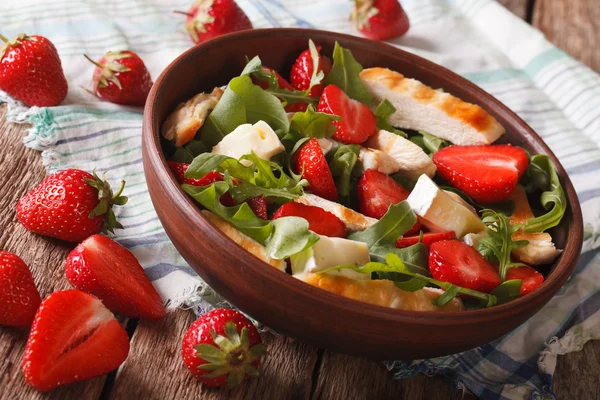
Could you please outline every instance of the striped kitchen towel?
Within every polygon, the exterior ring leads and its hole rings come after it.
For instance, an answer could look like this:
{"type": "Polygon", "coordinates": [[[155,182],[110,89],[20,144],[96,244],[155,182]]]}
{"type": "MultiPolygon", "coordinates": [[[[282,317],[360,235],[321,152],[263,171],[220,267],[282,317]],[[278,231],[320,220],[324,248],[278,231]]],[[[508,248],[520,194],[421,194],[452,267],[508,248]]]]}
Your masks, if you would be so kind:
{"type": "MultiPolygon", "coordinates": [[[[585,244],[576,272],[550,303],[525,324],[497,341],[457,355],[409,362],[391,361],[387,363],[397,379],[420,373],[442,375],[485,399],[552,398],[551,383],[557,355],[580,350],[585,342],[600,336],[600,167],[600,77],[547,42],[542,34],[491,0],[402,0],[412,25],[407,35],[390,43],[448,67],[484,88],[519,114],[544,138],[568,171],[581,201],[585,223],[585,244]]],[[[160,225],[149,198],[141,164],[141,110],[121,107],[99,101],[82,89],[90,80],[93,67],[82,58],[83,52],[97,59],[107,50],[132,49],[144,59],[154,79],[174,57],[192,45],[172,9],[186,9],[192,0],[4,0],[0,26],[5,36],[13,36],[21,32],[40,34],[52,39],[59,51],[70,86],[68,97],[61,107],[29,109],[4,97],[9,104],[8,118],[14,121],[29,121],[33,126],[24,144],[42,151],[42,160],[49,173],[71,167],[106,172],[112,184],[126,178],[129,204],[116,211],[126,229],[116,232],[115,239],[133,251],[164,300],[174,307],[185,304],[207,308],[210,304],[224,304],[222,299],[203,283],[174,249],[160,225]]],[[[346,0],[239,0],[255,27],[295,27],[317,28],[355,34],[348,20],[351,4],[346,0]]]]}

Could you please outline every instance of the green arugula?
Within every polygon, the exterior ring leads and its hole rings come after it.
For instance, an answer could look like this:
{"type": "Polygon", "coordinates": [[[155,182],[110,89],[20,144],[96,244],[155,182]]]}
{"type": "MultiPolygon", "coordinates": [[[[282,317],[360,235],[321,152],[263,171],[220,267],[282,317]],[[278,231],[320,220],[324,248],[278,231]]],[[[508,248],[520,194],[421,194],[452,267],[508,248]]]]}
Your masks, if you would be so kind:
{"type": "Polygon", "coordinates": [[[352,145],[342,144],[328,154],[330,170],[335,181],[339,196],[343,198],[349,195],[352,187],[351,183],[352,173],[357,162],[360,149],[360,145],[352,145]]]}
{"type": "Polygon", "coordinates": [[[214,146],[224,137],[240,125],[247,123],[253,124],[261,120],[265,121],[281,136],[289,131],[289,122],[286,111],[278,98],[271,94],[266,92],[258,86],[253,84],[251,78],[247,76],[241,76],[232,79],[219,102],[210,114],[199,132],[200,140],[208,146],[214,146]]]}
{"type": "Polygon", "coordinates": [[[245,234],[265,246],[267,253],[273,259],[284,259],[311,246],[318,241],[319,236],[308,230],[308,223],[303,219],[296,217],[283,217],[274,221],[264,220],[256,216],[246,202],[232,207],[223,206],[218,199],[231,188],[227,182],[216,182],[210,185],[201,187],[187,184],[182,184],[182,189],[201,205],[221,218],[245,234]]]}
{"type": "Polygon", "coordinates": [[[354,58],[350,50],[344,48],[336,41],[333,53],[333,65],[324,82],[324,86],[332,84],[340,88],[351,98],[370,106],[372,101],[372,97],[368,90],[360,78],[359,75],[363,68],[354,58]]]}
{"type": "Polygon", "coordinates": [[[547,213],[537,217],[527,220],[524,225],[524,233],[534,233],[543,232],[559,224],[567,208],[567,199],[555,169],[550,159],[547,155],[536,155],[531,158],[530,166],[526,172],[526,178],[525,187],[532,191],[532,187],[543,191],[540,198],[541,203],[547,213]]]}
{"type": "Polygon", "coordinates": [[[496,296],[457,286],[446,282],[442,282],[426,276],[414,272],[410,270],[398,255],[389,253],[385,259],[385,263],[379,262],[370,262],[362,266],[358,266],[351,264],[346,264],[331,268],[318,272],[320,274],[343,269],[350,269],[363,274],[381,273],[390,274],[388,276],[400,276],[404,280],[398,280],[394,281],[395,285],[403,290],[410,291],[415,291],[421,289],[429,284],[445,289],[445,292],[437,298],[433,300],[433,304],[437,306],[443,306],[460,294],[467,295],[481,301],[483,305],[488,307],[496,304],[497,301],[496,296]]]}
{"type": "Polygon", "coordinates": [[[416,144],[424,150],[427,155],[431,156],[441,149],[452,144],[445,140],[433,135],[423,131],[418,131],[418,135],[412,136],[409,140],[416,144]]]}
{"type": "Polygon", "coordinates": [[[482,211],[482,222],[485,224],[488,237],[480,239],[478,250],[484,257],[490,261],[498,262],[499,266],[499,274],[502,280],[505,281],[508,269],[516,267],[525,265],[521,263],[515,263],[511,261],[511,253],[513,249],[524,247],[528,244],[527,240],[513,241],[512,236],[524,225],[520,224],[510,225],[510,218],[505,215],[489,209],[486,209],[482,211]]]}
{"type": "Polygon", "coordinates": [[[377,122],[377,128],[385,130],[396,134],[405,138],[409,136],[404,132],[395,128],[389,123],[389,117],[396,112],[396,108],[385,98],[377,107],[374,114],[376,118],[377,122]]]}
{"type": "Polygon", "coordinates": [[[497,300],[497,304],[503,304],[513,300],[521,296],[520,292],[522,284],[522,280],[507,280],[502,283],[492,290],[490,294],[496,296],[497,300]]]}
{"type": "Polygon", "coordinates": [[[318,112],[316,112],[313,106],[310,104],[305,112],[296,112],[293,116],[290,125],[290,130],[298,133],[302,137],[306,137],[323,138],[330,137],[336,132],[336,127],[333,123],[333,121],[340,121],[341,117],[335,115],[318,112]]]}
{"type": "Polygon", "coordinates": [[[188,164],[191,163],[196,156],[211,150],[202,141],[193,139],[181,147],[177,147],[174,151],[170,158],[171,161],[174,161],[188,164]]]}

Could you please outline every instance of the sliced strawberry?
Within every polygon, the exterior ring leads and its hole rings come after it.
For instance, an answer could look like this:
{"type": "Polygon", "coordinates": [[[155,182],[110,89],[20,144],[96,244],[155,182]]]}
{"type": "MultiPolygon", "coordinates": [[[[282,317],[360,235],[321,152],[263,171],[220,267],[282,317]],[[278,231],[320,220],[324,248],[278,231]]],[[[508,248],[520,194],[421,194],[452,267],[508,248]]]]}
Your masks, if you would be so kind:
{"type": "Polygon", "coordinates": [[[479,291],[488,293],[501,283],[501,279],[490,263],[485,260],[481,254],[477,252],[474,248],[458,240],[446,240],[434,242],[430,245],[429,262],[429,268],[432,275],[435,279],[479,291]]]}
{"type": "MultiPolygon", "coordinates": [[[[439,241],[446,240],[451,240],[456,238],[455,232],[451,231],[445,232],[435,232],[424,233],[421,241],[425,246],[429,248],[431,244],[439,241]]],[[[396,248],[403,248],[411,246],[419,242],[420,238],[420,234],[415,236],[404,236],[400,238],[396,241],[396,248]]]]}
{"type": "Polygon", "coordinates": [[[432,158],[437,168],[438,174],[456,188],[462,191],[477,201],[483,203],[495,203],[506,199],[514,189],[528,166],[528,158],[526,152],[520,148],[507,144],[505,145],[464,146],[450,146],[440,150],[434,154],[432,158]]]}
{"type": "Polygon", "coordinates": [[[39,293],[36,287],[31,273],[28,267],[22,259],[15,254],[5,251],[0,251],[0,325],[5,325],[19,327],[30,327],[41,300],[39,293]]]}
{"type": "Polygon", "coordinates": [[[346,226],[337,216],[319,207],[290,202],[283,205],[274,213],[272,219],[275,219],[288,216],[295,216],[303,218],[309,222],[309,229],[318,234],[331,237],[337,237],[346,238],[346,226]]]}
{"type": "MultiPolygon", "coordinates": [[[[216,182],[224,181],[223,174],[216,171],[211,171],[201,178],[186,178],[185,174],[190,164],[181,163],[172,161],[168,161],[168,165],[179,183],[197,186],[206,186],[216,182]]],[[[221,204],[228,207],[234,206],[236,203],[229,193],[224,193],[220,199],[221,204]]]]}
{"type": "Polygon", "coordinates": [[[98,235],[93,235],[77,246],[68,256],[65,265],[66,276],[71,285],[78,289],[98,297],[111,311],[131,317],[146,319],[158,319],[165,316],[165,310],[161,299],[136,258],[129,250],[106,236],[98,235]]]}
{"type": "Polygon", "coordinates": [[[333,138],[344,143],[351,144],[359,144],[365,141],[376,132],[376,119],[372,111],[368,106],[348,97],[341,89],[334,85],[328,85],[324,90],[318,105],[318,111],[329,114],[337,115],[341,117],[341,121],[332,121],[336,128],[333,138]]]}
{"type": "Polygon", "coordinates": [[[525,266],[520,267],[516,267],[508,269],[506,276],[506,280],[511,280],[515,279],[522,280],[522,283],[520,292],[522,296],[526,294],[531,292],[539,287],[544,281],[544,277],[538,271],[531,267],[525,266]]]}
{"type": "MultiPolygon", "coordinates": [[[[298,90],[306,90],[309,88],[311,79],[313,72],[313,63],[309,48],[301,53],[293,65],[290,76],[291,85],[298,90]]],[[[321,46],[317,46],[316,48],[319,55],[318,71],[323,71],[325,76],[328,74],[332,66],[331,60],[327,57],[320,55],[321,46]]],[[[309,94],[313,97],[319,97],[323,91],[323,85],[319,84],[312,87],[309,94]]]]}
{"type": "Polygon", "coordinates": [[[106,307],[97,298],[77,290],[67,290],[53,293],[44,299],[36,314],[26,347],[22,367],[25,381],[38,390],[47,391],[62,385],[84,380],[105,374],[117,368],[126,358],[129,351],[129,341],[127,333],[106,307]]]}
{"type": "Polygon", "coordinates": [[[257,196],[259,197],[254,197],[247,200],[248,204],[254,213],[260,218],[264,220],[268,220],[267,211],[267,203],[263,196],[257,196]]]}
{"type": "Polygon", "coordinates": [[[335,202],[338,198],[338,193],[330,170],[322,150],[316,138],[311,138],[299,148],[293,156],[292,165],[295,173],[300,174],[304,168],[303,178],[307,179],[310,185],[306,189],[319,196],[335,202]]]}

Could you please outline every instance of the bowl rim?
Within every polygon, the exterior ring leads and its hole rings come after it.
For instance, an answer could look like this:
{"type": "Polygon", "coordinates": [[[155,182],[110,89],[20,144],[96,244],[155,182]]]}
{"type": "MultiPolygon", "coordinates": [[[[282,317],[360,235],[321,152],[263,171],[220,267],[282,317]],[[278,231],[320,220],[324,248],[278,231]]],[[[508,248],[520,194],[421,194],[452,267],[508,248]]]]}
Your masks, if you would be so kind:
{"type": "MultiPolygon", "coordinates": [[[[254,258],[254,262],[247,262],[252,274],[279,285],[284,285],[291,295],[298,293],[320,303],[326,303],[327,307],[337,308],[343,311],[363,314],[397,323],[420,322],[432,325],[464,324],[500,318],[511,314],[528,303],[545,303],[557,292],[572,274],[581,251],[583,240],[583,223],[580,204],[573,186],[565,169],[545,142],[532,128],[515,113],[485,90],[450,70],[423,58],[383,42],[378,42],[351,35],[321,30],[300,28],[267,28],[241,31],[224,35],[192,47],[180,55],[167,66],[156,80],[150,92],[144,109],[143,124],[143,141],[151,141],[147,156],[154,165],[159,164],[163,167],[156,170],[159,179],[163,180],[164,189],[174,195],[174,204],[185,204],[180,210],[193,225],[206,227],[206,239],[226,242],[232,257],[238,259],[250,256],[254,258]],[[275,33],[280,37],[290,36],[311,38],[311,34],[318,35],[328,35],[337,40],[360,42],[373,48],[378,52],[393,52],[412,61],[417,68],[423,69],[434,75],[443,72],[477,94],[487,98],[490,106],[494,111],[504,113],[515,121],[517,125],[541,147],[553,162],[565,190],[572,215],[572,219],[564,248],[552,270],[539,288],[533,292],[506,303],[487,308],[450,313],[438,311],[410,311],[371,304],[344,297],[310,285],[287,274],[272,274],[273,267],[248,252],[215,226],[202,214],[198,205],[183,191],[170,170],[160,144],[160,124],[154,117],[163,84],[178,64],[183,63],[194,53],[213,47],[217,47],[238,39],[249,39],[275,33]]],[[[243,305],[238,305],[243,310],[243,305]]]]}

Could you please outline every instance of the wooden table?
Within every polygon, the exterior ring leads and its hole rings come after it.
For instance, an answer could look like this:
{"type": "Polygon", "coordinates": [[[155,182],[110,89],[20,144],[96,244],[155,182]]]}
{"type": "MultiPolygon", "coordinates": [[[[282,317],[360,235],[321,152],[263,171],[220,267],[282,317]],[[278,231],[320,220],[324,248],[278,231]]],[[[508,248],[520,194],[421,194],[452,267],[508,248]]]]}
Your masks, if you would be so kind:
{"type": "MultiPolygon", "coordinates": [[[[417,377],[395,382],[380,362],[342,355],[316,348],[290,338],[264,335],[270,354],[263,366],[261,378],[252,380],[235,390],[210,390],[197,383],[185,369],[180,358],[180,345],[184,333],[195,317],[191,311],[177,310],[158,322],[124,321],[131,338],[131,349],[128,359],[117,371],[105,376],[58,389],[48,394],[40,394],[28,387],[21,376],[20,368],[27,332],[0,327],[0,399],[78,399],[82,400],[103,398],[120,399],[238,399],[245,398],[268,399],[462,399],[462,392],[455,390],[440,378],[417,377]]],[[[5,106],[0,106],[0,211],[0,248],[20,255],[30,267],[42,297],[54,291],[69,288],[63,270],[64,259],[71,249],[70,245],[31,234],[18,223],[14,211],[17,200],[45,177],[39,153],[23,147],[22,140],[26,127],[7,123],[4,119],[5,106]]],[[[517,15],[542,30],[552,42],[597,71],[600,71],[600,4],[598,0],[502,0],[501,2],[517,15]]],[[[554,380],[554,390],[559,399],[600,399],[600,341],[587,343],[583,351],[560,357],[554,380]]]]}

